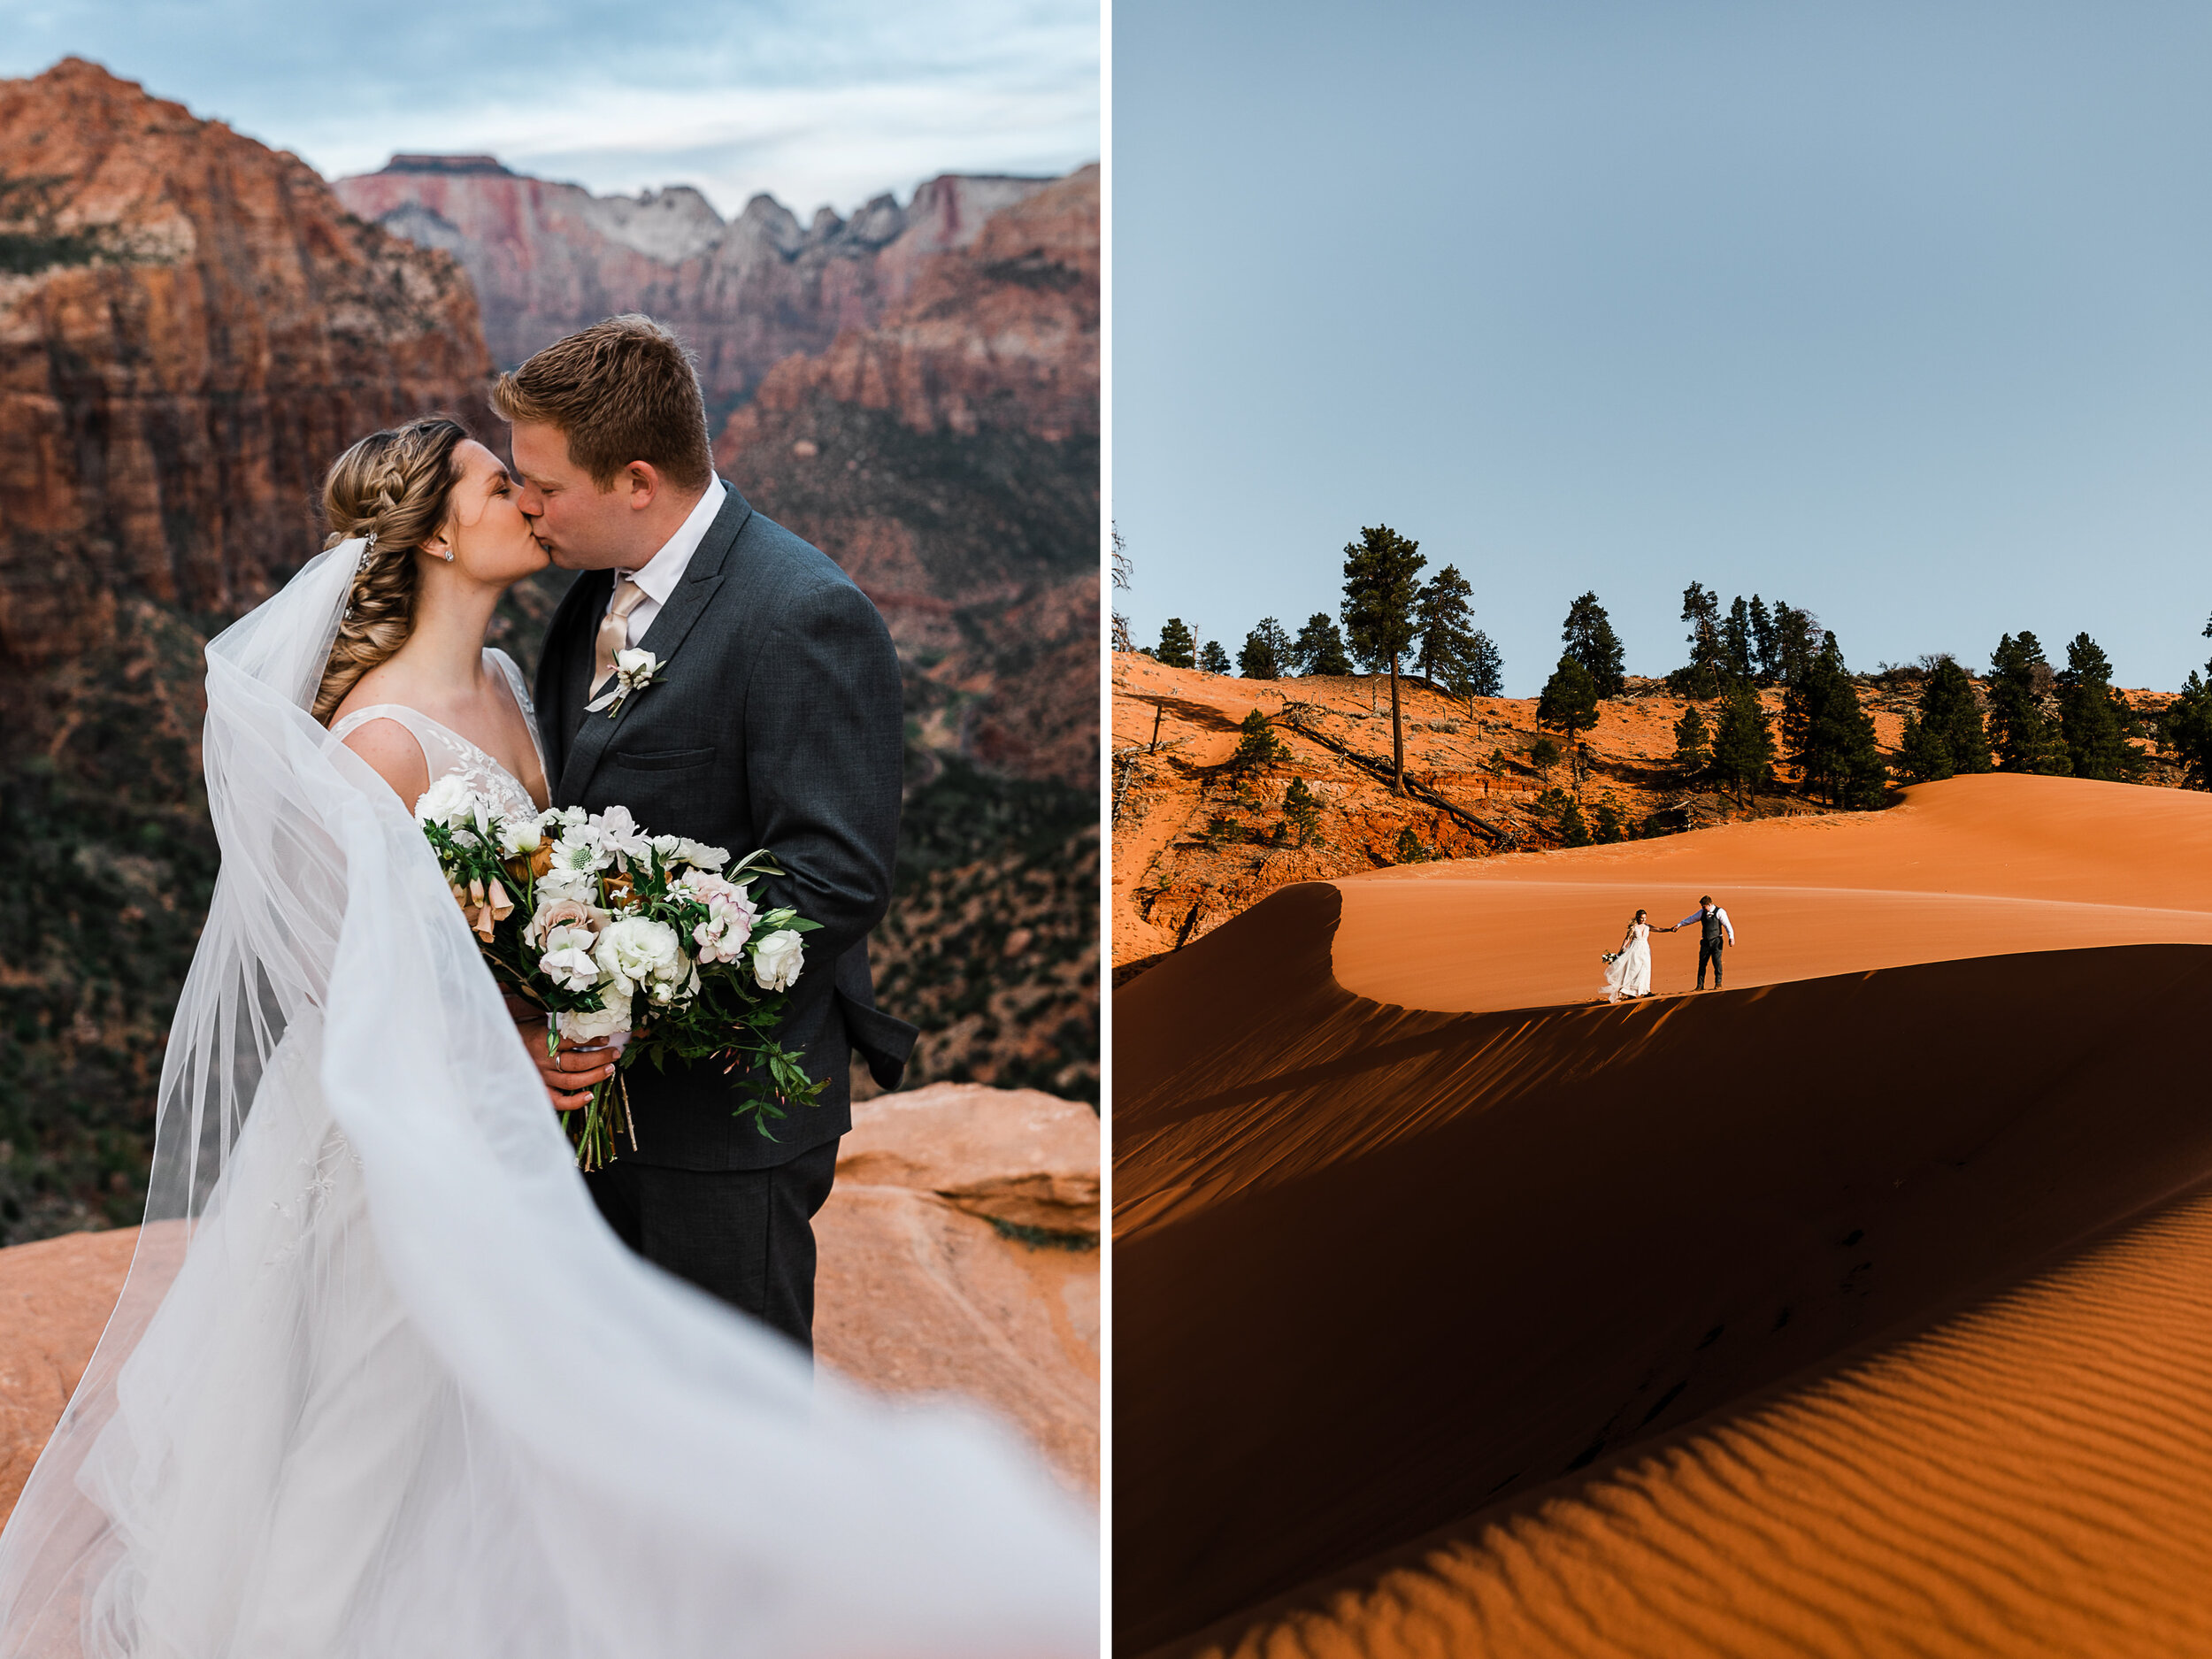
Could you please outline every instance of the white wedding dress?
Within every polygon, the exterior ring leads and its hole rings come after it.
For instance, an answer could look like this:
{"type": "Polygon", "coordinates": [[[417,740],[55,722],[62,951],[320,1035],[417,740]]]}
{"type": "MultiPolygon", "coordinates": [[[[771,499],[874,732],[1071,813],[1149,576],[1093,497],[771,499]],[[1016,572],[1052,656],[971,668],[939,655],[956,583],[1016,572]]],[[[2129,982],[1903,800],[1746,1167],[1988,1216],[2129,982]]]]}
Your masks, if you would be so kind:
{"type": "MultiPolygon", "coordinates": [[[[895,1412],[810,1371],[784,1340],[630,1254],[598,1219],[531,1064],[426,843],[397,798],[340,740],[367,718],[396,718],[422,739],[433,777],[454,770],[529,811],[527,791],[480,749],[411,710],[372,709],[326,733],[307,712],[361,547],[351,541],[317,557],[281,593],[210,644],[205,767],[224,865],[166,1052],[147,1217],[127,1284],[101,1344],[0,1540],[0,1659],[675,1659],[680,1655],[1079,1655],[1097,1647],[1096,1537],[1091,1523],[1007,1432],[949,1404],[895,1412]]],[[[528,716],[519,673],[493,653],[528,716]]]]}
{"type": "Polygon", "coordinates": [[[1647,924],[1631,924],[1623,949],[1609,967],[1605,979],[1609,1002],[1617,1002],[1623,996],[1647,996],[1650,990],[1650,957],[1647,924]]]}

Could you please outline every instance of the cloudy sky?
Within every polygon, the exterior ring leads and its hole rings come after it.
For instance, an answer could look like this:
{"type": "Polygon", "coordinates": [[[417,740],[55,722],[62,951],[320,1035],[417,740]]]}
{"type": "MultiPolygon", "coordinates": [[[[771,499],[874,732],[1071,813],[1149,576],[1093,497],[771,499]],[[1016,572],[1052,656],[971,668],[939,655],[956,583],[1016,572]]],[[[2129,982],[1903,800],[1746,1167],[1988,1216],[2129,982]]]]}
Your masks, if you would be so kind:
{"type": "Polygon", "coordinates": [[[581,182],[602,193],[692,182],[728,215],[764,189],[805,217],[826,202],[843,212],[887,188],[905,198],[916,183],[941,171],[1056,173],[1099,157],[1099,9],[1093,0],[743,0],[613,4],[599,0],[498,0],[456,4],[302,4],[295,0],[0,0],[0,75],[33,74],[65,55],[83,56],[271,144],[296,151],[329,177],[380,167],[393,151],[491,152],[522,171],[581,182]]]}
{"type": "Polygon", "coordinates": [[[1336,610],[1343,544],[1384,521],[1469,575],[1516,694],[1532,693],[1556,659],[1568,603],[1593,587],[1609,607],[1635,672],[1662,672],[1684,660],[1679,596],[1688,581],[1808,606],[1832,625],[1855,668],[1947,649],[1978,667],[2003,632],[2033,629],[2054,652],[2082,629],[2105,644],[2126,685],[2173,687],[2212,648],[2212,9],[2193,0],[1116,0],[1114,509],[1139,579],[1122,605],[1145,640],[1172,613],[1234,648],[1258,617],[1336,610]]]}

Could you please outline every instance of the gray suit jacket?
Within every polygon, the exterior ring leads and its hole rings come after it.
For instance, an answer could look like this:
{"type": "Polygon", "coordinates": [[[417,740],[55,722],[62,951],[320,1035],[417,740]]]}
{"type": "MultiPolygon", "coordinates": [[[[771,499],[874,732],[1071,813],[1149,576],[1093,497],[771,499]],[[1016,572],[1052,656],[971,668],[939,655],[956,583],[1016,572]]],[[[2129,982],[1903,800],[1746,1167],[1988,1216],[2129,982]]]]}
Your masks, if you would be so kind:
{"type": "Polygon", "coordinates": [[[586,712],[595,635],[614,580],[611,572],[588,572],[572,584],[550,624],[534,689],[557,805],[625,806],[649,833],[680,834],[742,855],[764,847],[787,874],[755,884],[764,908],[789,904],[822,927],[805,935],[806,961],[780,1041],[804,1054],[808,1074],[827,1082],[815,1107],[788,1107],[771,1141],[733,1114],[733,1083],[714,1064],[634,1067],[626,1075],[640,1145],[619,1156],[639,1164],[697,1170],[772,1168],[849,1128],[849,1054],[859,1049],[880,1087],[896,1087],[917,1032],[875,1009],[865,940],[888,907],[901,799],[903,725],[900,668],[887,627],[871,603],[826,555],[758,513],[732,487],[679,585],[636,643],[662,659],[660,677],[626,699],[615,715],[586,712]]]}

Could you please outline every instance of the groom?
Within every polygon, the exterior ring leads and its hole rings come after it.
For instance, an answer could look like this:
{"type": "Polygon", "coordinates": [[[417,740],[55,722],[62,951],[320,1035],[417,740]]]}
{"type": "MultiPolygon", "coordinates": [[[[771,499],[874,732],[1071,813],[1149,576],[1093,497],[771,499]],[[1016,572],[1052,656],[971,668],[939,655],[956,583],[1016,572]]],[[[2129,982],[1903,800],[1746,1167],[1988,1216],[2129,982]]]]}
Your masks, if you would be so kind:
{"type": "MultiPolygon", "coordinates": [[[[887,907],[901,797],[903,728],[900,667],[876,609],[826,556],[758,513],[713,472],[703,396],[690,359],[669,332],[642,316],[620,316],[555,342],[495,384],[492,403],[510,424],[521,508],[556,565],[580,572],[550,621],[534,687],[555,805],[625,806],[648,832],[684,836],[742,855],[764,848],[786,873],[756,885],[762,909],[787,905],[817,922],[779,1039],[825,1087],[813,1107],[791,1106],[769,1141],[734,1112],[740,1099],[718,1064],[637,1067],[626,1075],[637,1144],[586,1179],[601,1214],[631,1248],[810,1348],[815,1252],[810,1220],[830,1194],[840,1135],[849,1127],[849,1056],[858,1049],[880,1087],[896,1087],[916,1032],[875,1009],[865,940],[887,907]],[[627,646],[657,657],[659,675],[608,712],[586,710],[627,646]]],[[[571,1049],[548,1058],[540,1028],[533,1047],[556,1107],[569,1109],[611,1070],[603,1050],[571,1049]]]]}
{"type": "Polygon", "coordinates": [[[1714,989],[1722,989],[1723,952],[1724,946],[1735,943],[1732,925],[1725,910],[1719,906],[1710,895],[1701,895],[1698,910],[1665,930],[1671,933],[1694,925],[1700,929],[1696,990],[1702,992],[1709,962],[1712,972],[1714,989]]]}

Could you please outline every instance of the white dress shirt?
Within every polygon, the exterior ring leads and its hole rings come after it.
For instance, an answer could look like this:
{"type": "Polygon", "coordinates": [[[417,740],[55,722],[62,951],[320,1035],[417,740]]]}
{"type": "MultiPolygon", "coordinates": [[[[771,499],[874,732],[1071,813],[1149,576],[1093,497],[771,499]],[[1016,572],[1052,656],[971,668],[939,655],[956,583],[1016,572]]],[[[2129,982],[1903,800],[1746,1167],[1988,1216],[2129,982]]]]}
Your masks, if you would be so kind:
{"type": "MultiPolygon", "coordinates": [[[[1727,945],[1732,946],[1736,942],[1728,915],[1724,908],[1716,906],[1713,912],[1725,933],[1727,945]]],[[[1674,926],[1678,928],[1697,924],[1701,927],[1705,913],[1701,907],[1674,926]]]]}
{"type": "Polygon", "coordinates": [[[722,505],[727,487],[716,477],[684,522],[644,566],[635,571],[616,570],[617,582],[627,576],[645,594],[628,616],[628,640],[633,647],[640,643],[652,621],[682,579],[690,560],[722,505]]]}

